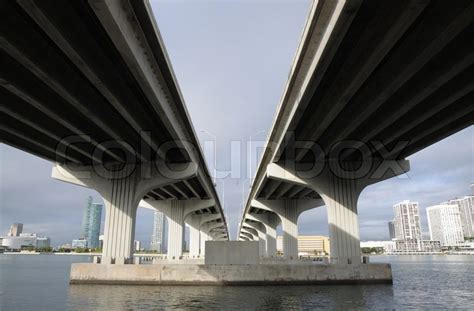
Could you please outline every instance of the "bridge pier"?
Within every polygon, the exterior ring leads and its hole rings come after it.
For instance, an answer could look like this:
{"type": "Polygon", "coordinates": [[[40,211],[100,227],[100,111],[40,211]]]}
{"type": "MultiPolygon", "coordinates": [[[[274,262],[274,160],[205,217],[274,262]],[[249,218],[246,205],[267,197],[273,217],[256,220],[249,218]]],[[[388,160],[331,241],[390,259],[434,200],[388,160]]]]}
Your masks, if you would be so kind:
{"type": "MultiPolygon", "coordinates": [[[[211,199],[205,200],[192,199],[184,200],[168,200],[166,201],[162,200],[144,199],[140,204],[146,207],[157,209],[163,213],[169,220],[168,233],[168,250],[167,255],[168,259],[175,260],[180,259],[183,253],[184,229],[185,220],[195,212],[209,209],[215,205],[215,200],[211,199]]],[[[194,252],[196,246],[193,244],[194,252]]]]}
{"type": "Polygon", "coordinates": [[[319,194],[327,207],[330,241],[331,263],[338,264],[361,264],[359,225],[357,207],[357,199],[364,188],[374,183],[405,173],[409,171],[409,162],[405,160],[391,160],[363,162],[353,162],[345,161],[343,165],[338,161],[328,160],[323,169],[317,176],[303,177],[308,175],[307,172],[300,172],[285,168],[278,164],[270,164],[267,169],[267,177],[301,185],[312,189],[319,194]]]}
{"type": "MultiPolygon", "coordinates": [[[[154,188],[174,181],[174,179],[161,175],[168,168],[146,164],[127,164],[123,165],[97,166],[76,166],[72,167],[56,165],[52,171],[52,177],[62,181],[94,189],[102,196],[105,202],[105,217],[104,240],[101,263],[108,264],[120,264],[133,263],[133,246],[136,216],[136,212],[141,198],[154,188]]],[[[174,174],[173,178],[186,178],[195,174],[197,165],[191,164],[180,172],[174,174]]]]}
{"type": "Polygon", "coordinates": [[[188,217],[190,218],[187,222],[189,225],[189,256],[192,258],[198,258],[200,253],[200,238],[201,232],[200,234],[199,227],[200,219],[196,217],[192,216],[188,217]]]}
{"type": "Polygon", "coordinates": [[[300,214],[305,211],[323,205],[322,200],[316,199],[287,200],[283,199],[270,200],[264,199],[255,199],[251,201],[253,207],[273,212],[279,217],[282,224],[283,236],[283,253],[285,260],[296,260],[298,257],[298,240],[297,242],[298,232],[297,221],[300,214]]]}
{"type": "Polygon", "coordinates": [[[267,235],[265,226],[259,222],[255,222],[247,221],[244,223],[257,231],[257,233],[259,244],[259,256],[262,257],[266,257],[268,256],[267,249],[267,235]]]}
{"type": "Polygon", "coordinates": [[[206,231],[201,230],[200,233],[200,254],[205,255],[205,242],[209,240],[210,240],[210,238],[206,231]]]}
{"type": "Polygon", "coordinates": [[[276,256],[277,252],[276,242],[277,238],[277,234],[276,230],[277,226],[280,222],[278,216],[274,213],[267,213],[263,214],[249,214],[246,216],[246,220],[256,221],[262,224],[265,228],[266,236],[265,241],[266,239],[266,256],[272,258],[276,256]]]}
{"type": "Polygon", "coordinates": [[[206,237],[203,235],[202,226],[206,224],[210,223],[214,221],[218,221],[222,219],[222,216],[219,214],[208,214],[210,215],[202,214],[195,214],[191,215],[188,215],[185,221],[190,227],[190,246],[189,254],[191,258],[196,258],[204,256],[204,249],[200,250],[204,244],[205,240],[201,243],[201,240],[206,237]]]}

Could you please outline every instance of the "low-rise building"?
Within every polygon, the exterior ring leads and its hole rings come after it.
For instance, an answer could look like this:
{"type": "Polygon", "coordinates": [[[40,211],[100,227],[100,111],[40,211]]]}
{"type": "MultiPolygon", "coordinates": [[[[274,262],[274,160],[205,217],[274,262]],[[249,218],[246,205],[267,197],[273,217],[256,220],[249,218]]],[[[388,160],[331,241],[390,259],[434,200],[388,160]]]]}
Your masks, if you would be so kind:
{"type": "Polygon", "coordinates": [[[71,245],[72,249],[81,248],[87,248],[87,240],[85,239],[73,239],[71,245]]]}
{"type": "MultiPolygon", "coordinates": [[[[300,256],[325,255],[330,253],[330,249],[329,238],[325,236],[301,235],[298,238],[298,252],[300,256]]],[[[283,250],[283,237],[278,235],[277,240],[277,251],[282,252],[283,250]]]]}
{"type": "Polygon", "coordinates": [[[360,244],[361,249],[364,248],[376,248],[383,249],[383,253],[393,253],[395,250],[395,241],[361,241],[360,244]]]}
{"type": "Polygon", "coordinates": [[[395,248],[393,253],[434,253],[441,252],[441,244],[439,240],[395,240],[395,248]]]}
{"type": "Polygon", "coordinates": [[[19,236],[12,236],[2,237],[2,246],[7,250],[17,251],[28,248],[36,248],[37,244],[37,239],[36,235],[28,234],[23,234],[23,233],[19,236]]]}

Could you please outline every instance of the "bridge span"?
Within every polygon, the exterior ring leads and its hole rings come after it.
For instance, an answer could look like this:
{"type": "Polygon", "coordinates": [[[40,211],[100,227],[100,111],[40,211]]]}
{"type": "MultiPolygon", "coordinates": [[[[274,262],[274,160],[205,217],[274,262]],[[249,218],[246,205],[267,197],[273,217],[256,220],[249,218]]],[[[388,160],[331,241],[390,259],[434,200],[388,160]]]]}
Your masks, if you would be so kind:
{"type": "Polygon", "coordinates": [[[101,0],[79,1],[19,1],[2,1],[0,12],[0,136],[2,142],[55,163],[52,174],[54,178],[94,189],[99,192],[105,202],[105,236],[102,257],[102,263],[126,263],[132,260],[136,213],[138,205],[162,211],[169,219],[169,241],[168,258],[178,258],[182,255],[183,227],[185,222],[191,226],[191,256],[203,255],[206,240],[225,240],[229,239],[226,220],[202,153],[151,9],[147,1],[115,1],[101,0]]]}
{"type": "Polygon", "coordinates": [[[471,41],[474,34],[474,3],[470,1],[337,1],[314,1],[279,107],[242,216],[238,234],[240,240],[259,240],[261,255],[271,257],[276,255],[276,226],[281,223],[283,232],[283,253],[287,260],[297,259],[297,218],[303,211],[323,205],[327,206],[332,263],[356,264],[361,262],[357,200],[363,189],[370,185],[407,172],[409,168],[408,156],[452,134],[473,124],[474,116],[474,46],[471,41]]]}

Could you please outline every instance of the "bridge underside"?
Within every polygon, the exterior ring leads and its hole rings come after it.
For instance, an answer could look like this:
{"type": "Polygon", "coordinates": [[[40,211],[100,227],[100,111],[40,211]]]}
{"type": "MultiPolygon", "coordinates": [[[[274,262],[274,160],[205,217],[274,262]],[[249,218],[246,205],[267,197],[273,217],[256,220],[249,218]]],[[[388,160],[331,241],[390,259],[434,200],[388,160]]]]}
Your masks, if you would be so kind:
{"type": "MultiPolygon", "coordinates": [[[[192,202],[190,206],[199,202],[214,202],[201,209],[192,208],[192,215],[224,215],[202,156],[201,150],[152,13],[147,1],[39,1],[19,0],[2,2],[0,12],[0,136],[2,142],[57,164],[53,174],[55,178],[96,189],[108,203],[106,217],[113,214],[119,225],[106,221],[106,227],[111,230],[105,257],[131,259],[135,213],[140,199],[164,202],[175,201],[192,202]],[[195,169],[187,174],[173,171],[172,167],[186,164],[195,169]],[[93,171],[95,166],[110,168],[109,177],[100,176],[93,171]],[[83,179],[75,169],[93,174],[95,178],[83,179]],[[143,167],[150,168],[153,179],[143,174],[143,167]],[[127,176],[116,171],[128,170],[127,176]],[[135,164],[135,170],[127,169],[135,164]],[[65,170],[67,177],[60,174],[65,170]]],[[[226,233],[211,232],[215,237],[227,238],[227,227],[223,216],[218,220],[226,233]]]]}
{"type": "MultiPolygon", "coordinates": [[[[404,159],[418,151],[454,133],[472,125],[474,121],[474,47],[471,42],[474,35],[474,3],[467,1],[427,1],[318,1],[312,9],[269,139],[272,143],[263,156],[241,225],[242,229],[247,218],[256,215],[278,215],[281,221],[293,220],[292,233],[287,236],[293,240],[297,218],[280,205],[284,202],[301,202],[322,199],[327,207],[331,239],[331,252],[342,254],[356,254],[358,241],[357,198],[364,187],[378,181],[349,177],[341,178],[333,171],[327,169],[328,161],[336,160],[356,169],[368,160],[378,163],[388,161],[400,168],[394,175],[402,174],[410,168],[404,159]],[[294,178],[295,172],[308,170],[320,164],[324,166],[318,176],[294,178]]],[[[247,232],[239,235],[241,239],[257,239],[247,232]]],[[[368,171],[374,173],[374,167],[368,171]]]]}

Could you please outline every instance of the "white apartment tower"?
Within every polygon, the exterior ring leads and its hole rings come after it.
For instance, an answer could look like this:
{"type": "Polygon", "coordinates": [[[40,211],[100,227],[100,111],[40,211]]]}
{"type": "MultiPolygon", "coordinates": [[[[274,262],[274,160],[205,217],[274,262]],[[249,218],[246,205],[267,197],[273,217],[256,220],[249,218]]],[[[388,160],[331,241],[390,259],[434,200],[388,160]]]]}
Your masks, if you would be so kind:
{"type": "Polygon", "coordinates": [[[458,206],[460,214],[462,228],[464,237],[474,237],[474,196],[467,196],[457,199],[453,199],[447,202],[441,204],[454,204],[458,206]]]}
{"type": "Polygon", "coordinates": [[[396,240],[416,240],[418,241],[422,239],[421,232],[420,219],[418,206],[418,202],[410,202],[408,199],[393,206],[394,214],[394,222],[395,236],[396,240]]]}
{"type": "Polygon", "coordinates": [[[150,249],[155,250],[159,253],[165,253],[167,246],[167,221],[165,215],[159,211],[154,211],[154,218],[153,233],[152,233],[150,249]]]}
{"type": "Polygon", "coordinates": [[[464,242],[463,229],[462,229],[460,213],[458,206],[455,204],[441,204],[433,206],[427,208],[428,223],[429,227],[431,240],[437,240],[441,241],[441,246],[455,246],[464,242]]]}

